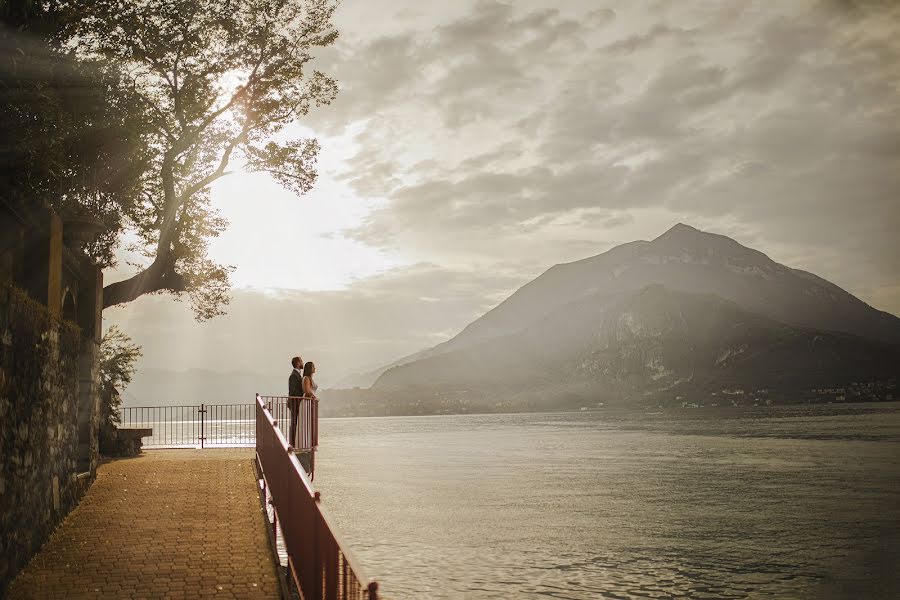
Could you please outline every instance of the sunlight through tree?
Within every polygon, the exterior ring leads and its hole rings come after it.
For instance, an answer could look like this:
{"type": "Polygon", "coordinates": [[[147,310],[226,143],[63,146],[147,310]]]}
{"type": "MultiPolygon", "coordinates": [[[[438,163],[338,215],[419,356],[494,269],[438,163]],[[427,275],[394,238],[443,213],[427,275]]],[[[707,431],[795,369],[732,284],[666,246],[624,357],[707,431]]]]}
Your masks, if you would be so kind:
{"type": "Polygon", "coordinates": [[[316,139],[275,140],[275,136],[314,107],[330,103],[337,94],[337,82],[309,66],[314,48],[332,45],[338,34],[331,21],[336,4],[326,0],[264,0],[259,2],[158,0],[130,3],[102,0],[78,7],[78,18],[72,20],[66,32],[66,45],[86,60],[104,59],[126,74],[118,95],[148,119],[143,141],[148,151],[147,167],[142,176],[140,200],[129,210],[129,220],[140,241],[134,247],[148,260],[134,277],[105,286],[104,306],[127,303],[146,293],[188,294],[198,321],[221,314],[228,301],[230,267],[217,264],[207,257],[208,242],[228,225],[210,205],[209,185],[228,174],[230,166],[240,163],[245,170],[269,172],[279,183],[300,195],[310,190],[316,178],[315,163],[319,148],[316,139]]]}

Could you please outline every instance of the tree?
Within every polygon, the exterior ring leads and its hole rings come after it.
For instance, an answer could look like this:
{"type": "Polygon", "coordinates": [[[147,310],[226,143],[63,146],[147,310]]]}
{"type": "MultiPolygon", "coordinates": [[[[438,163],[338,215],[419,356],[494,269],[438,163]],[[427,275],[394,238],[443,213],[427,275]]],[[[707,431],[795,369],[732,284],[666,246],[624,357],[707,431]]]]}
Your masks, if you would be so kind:
{"type": "Polygon", "coordinates": [[[118,412],[121,401],[121,393],[131,382],[136,369],[135,364],[142,355],[141,347],[134,344],[131,338],[113,324],[102,338],[100,349],[100,355],[101,411],[101,429],[111,427],[121,422],[118,412]]]}
{"type": "Polygon", "coordinates": [[[332,0],[150,0],[130,2],[96,0],[86,3],[69,2],[65,45],[84,60],[101,61],[125,75],[115,92],[118,103],[144,119],[147,127],[142,131],[146,168],[135,181],[140,187],[136,200],[124,209],[129,225],[138,233],[138,248],[150,262],[132,277],[104,288],[104,307],[126,303],[148,293],[188,294],[198,321],[220,314],[228,301],[230,267],[216,264],[207,257],[208,242],[228,225],[209,204],[209,185],[228,174],[232,163],[249,170],[268,172],[280,183],[300,195],[308,191],[316,180],[315,163],[319,148],[316,139],[281,140],[287,127],[315,106],[331,103],[337,92],[337,82],[317,70],[307,73],[314,48],[332,45],[338,34],[330,21],[336,5],[332,0]]]}

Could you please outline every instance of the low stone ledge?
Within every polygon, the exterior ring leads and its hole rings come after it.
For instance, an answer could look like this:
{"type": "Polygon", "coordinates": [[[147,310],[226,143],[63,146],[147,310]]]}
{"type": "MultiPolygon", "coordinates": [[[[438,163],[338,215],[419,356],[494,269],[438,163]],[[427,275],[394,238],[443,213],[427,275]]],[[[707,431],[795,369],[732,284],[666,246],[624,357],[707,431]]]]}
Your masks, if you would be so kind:
{"type": "Polygon", "coordinates": [[[142,438],[152,436],[153,428],[113,428],[101,434],[101,452],[108,456],[136,456],[141,454],[142,438]]]}

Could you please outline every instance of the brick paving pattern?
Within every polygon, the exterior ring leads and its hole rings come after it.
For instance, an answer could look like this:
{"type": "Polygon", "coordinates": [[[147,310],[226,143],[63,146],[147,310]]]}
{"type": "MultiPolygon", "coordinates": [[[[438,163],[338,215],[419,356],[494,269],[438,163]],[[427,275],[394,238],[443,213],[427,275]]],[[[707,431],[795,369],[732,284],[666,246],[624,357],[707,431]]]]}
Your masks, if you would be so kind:
{"type": "Polygon", "coordinates": [[[142,456],[110,462],[99,467],[97,478],[87,494],[13,583],[8,593],[9,600],[107,598],[132,600],[213,598],[232,599],[279,598],[279,584],[258,497],[252,463],[252,450],[240,449],[146,451],[142,456]]]}

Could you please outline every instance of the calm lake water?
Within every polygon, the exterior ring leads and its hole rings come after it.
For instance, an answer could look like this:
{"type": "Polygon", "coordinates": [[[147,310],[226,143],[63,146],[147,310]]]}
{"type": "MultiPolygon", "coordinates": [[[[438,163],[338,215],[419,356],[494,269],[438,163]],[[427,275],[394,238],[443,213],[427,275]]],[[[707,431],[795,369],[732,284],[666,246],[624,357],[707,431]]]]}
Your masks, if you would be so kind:
{"type": "Polygon", "coordinates": [[[900,598],[900,403],[870,405],[694,410],[663,414],[592,413],[336,419],[323,420],[315,481],[326,506],[370,576],[379,580],[386,598],[900,598]]]}

